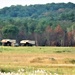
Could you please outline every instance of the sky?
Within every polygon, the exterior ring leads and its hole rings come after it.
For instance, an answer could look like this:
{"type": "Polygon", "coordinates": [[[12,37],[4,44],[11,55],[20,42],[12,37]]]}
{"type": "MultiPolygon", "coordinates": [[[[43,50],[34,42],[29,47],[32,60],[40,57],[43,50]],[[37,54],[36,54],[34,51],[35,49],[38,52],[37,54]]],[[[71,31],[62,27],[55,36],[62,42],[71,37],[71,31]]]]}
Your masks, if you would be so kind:
{"type": "Polygon", "coordinates": [[[29,5],[40,4],[53,3],[54,2],[55,3],[59,3],[63,2],[66,3],[70,2],[75,3],[75,0],[0,0],[0,8],[6,7],[10,7],[12,5],[24,5],[22,6],[29,5]]]}

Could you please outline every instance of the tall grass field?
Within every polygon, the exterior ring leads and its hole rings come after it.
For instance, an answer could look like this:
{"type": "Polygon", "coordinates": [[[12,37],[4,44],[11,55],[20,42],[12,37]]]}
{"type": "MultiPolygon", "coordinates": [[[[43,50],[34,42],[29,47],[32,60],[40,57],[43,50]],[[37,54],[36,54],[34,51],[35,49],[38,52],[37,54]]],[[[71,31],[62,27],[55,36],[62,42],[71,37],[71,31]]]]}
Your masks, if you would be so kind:
{"type": "MultiPolygon", "coordinates": [[[[38,47],[40,46],[35,47],[37,46],[29,47],[10,47],[0,46],[0,71],[3,72],[10,72],[14,71],[17,72],[17,70],[22,69],[24,69],[25,70],[23,75],[29,75],[25,73],[29,72],[27,73],[35,71],[38,72],[39,69],[39,72],[43,72],[40,70],[44,70],[46,74],[47,71],[47,75],[51,75],[48,73],[52,73],[50,74],[55,75],[56,72],[58,75],[75,75],[75,47],[40,47],[42,46],[38,47]]],[[[38,74],[41,75],[46,75],[44,74],[38,74]]]]}

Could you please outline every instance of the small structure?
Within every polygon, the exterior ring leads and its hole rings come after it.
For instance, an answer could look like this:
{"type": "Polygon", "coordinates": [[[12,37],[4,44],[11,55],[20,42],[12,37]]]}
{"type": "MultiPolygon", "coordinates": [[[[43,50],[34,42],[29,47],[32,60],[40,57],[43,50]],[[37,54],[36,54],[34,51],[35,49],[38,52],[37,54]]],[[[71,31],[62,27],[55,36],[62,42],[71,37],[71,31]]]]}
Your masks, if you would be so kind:
{"type": "Polygon", "coordinates": [[[1,42],[3,46],[15,46],[16,42],[16,40],[12,39],[14,40],[10,39],[3,39],[1,42]]]}
{"type": "Polygon", "coordinates": [[[20,42],[21,46],[34,46],[35,45],[35,41],[29,40],[23,40],[21,41],[20,42]]]}

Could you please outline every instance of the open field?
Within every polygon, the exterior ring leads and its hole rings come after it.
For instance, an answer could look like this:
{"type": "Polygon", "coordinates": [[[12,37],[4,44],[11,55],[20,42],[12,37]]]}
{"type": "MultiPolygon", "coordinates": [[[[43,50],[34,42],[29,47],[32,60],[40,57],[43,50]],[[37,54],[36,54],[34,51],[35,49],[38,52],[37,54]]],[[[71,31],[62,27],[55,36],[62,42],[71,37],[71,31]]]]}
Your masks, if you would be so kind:
{"type": "Polygon", "coordinates": [[[29,67],[29,71],[31,68],[31,70],[36,69],[45,69],[47,71],[53,73],[51,72],[56,72],[60,75],[75,75],[75,47],[34,47],[36,46],[32,47],[8,47],[0,46],[0,69],[3,70],[1,69],[5,70],[9,70],[7,69],[13,70],[11,69],[15,70],[20,68],[24,68],[28,70],[27,67],[29,67]]]}

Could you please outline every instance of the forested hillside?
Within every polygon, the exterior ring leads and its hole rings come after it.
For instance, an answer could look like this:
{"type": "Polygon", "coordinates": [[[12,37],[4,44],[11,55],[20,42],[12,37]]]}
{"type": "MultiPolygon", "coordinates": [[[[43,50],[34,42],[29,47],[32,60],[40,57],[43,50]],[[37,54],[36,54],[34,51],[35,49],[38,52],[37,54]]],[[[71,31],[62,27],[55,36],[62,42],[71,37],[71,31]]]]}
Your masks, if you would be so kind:
{"type": "Polygon", "coordinates": [[[8,39],[8,38],[12,39],[16,39],[18,42],[23,39],[29,39],[34,40],[36,41],[36,45],[48,45],[55,46],[53,45],[62,46],[74,46],[75,44],[75,4],[68,2],[70,3],[55,3],[47,4],[41,5],[43,4],[24,6],[19,5],[15,6],[13,5],[10,7],[6,7],[2,9],[0,9],[0,40],[4,38],[8,39]]]}

